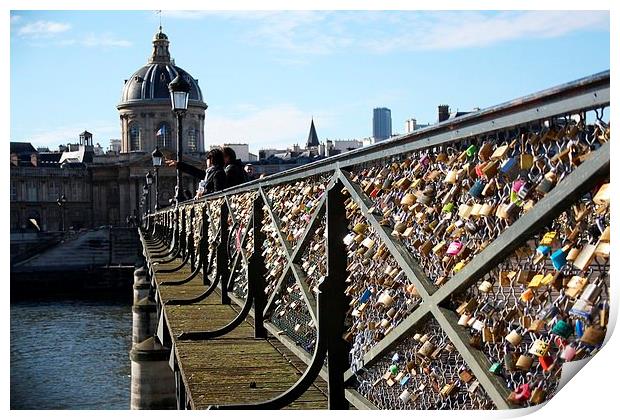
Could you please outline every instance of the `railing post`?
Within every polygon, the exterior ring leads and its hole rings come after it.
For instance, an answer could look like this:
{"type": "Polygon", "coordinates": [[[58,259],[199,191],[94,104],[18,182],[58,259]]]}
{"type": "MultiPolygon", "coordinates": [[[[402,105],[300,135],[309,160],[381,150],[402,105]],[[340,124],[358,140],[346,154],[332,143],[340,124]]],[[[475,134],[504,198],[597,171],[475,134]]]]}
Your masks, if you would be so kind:
{"type": "Polygon", "coordinates": [[[190,210],[190,211],[187,235],[188,244],[187,248],[190,255],[190,262],[191,272],[195,267],[196,262],[195,245],[195,225],[196,221],[195,212],[195,208],[193,205],[190,210]]]}
{"type": "Polygon", "coordinates": [[[200,248],[200,262],[202,269],[203,285],[211,285],[208,274],[209,266],[209,226],[210,220],[207,209],[208,203],[202,207],[201,213],[202,225],[200,248]]]}
{"type": "Polygon", "coordinates": [[[262,243],[264,242],[265,236],[261,230],[263,217],[264,214],[262,208],[264,204],[261,196],[257,194],[256,198],[253,203],[253,223],[252,227],[253,231],[253,252],[248,262],[248,284],[253,288],[254,304],[254,322],[255,338],[267,338],[267,332],[264,326],[264,311],[266,304],[266,299],[264,281],[266,275],[265,260],[262,254],[262,243]]]}
{"type": "Polygon", "coordinates": [[[329,319],[320,319],[319,333],[327,333],[328,356],[328,409],[348,409],[349,405],[345,397],[344,382],[344,374],[349,369],[347,345],[343,338],[345,318],[348,306],[345,293],[346,268],[347,264],[346,258],[347,254],[343,240],[347,232],[347,222],[344,203],[344,198],[341,192],[343,185],[339,180],[327,191],[326,210],[326,228],[327,236],[326,240],[327,274],[331,290],[329,304],[330,312],[329,319]]]}
{"type": "Polygon", "coordinates": [[[228,294],[229,266],[227,251],[228,229],[228,208],[225,202],[221,204],[220,217],[220,242],[217,249],[217,276],[219,277],[221,288],[221,300],[222,304],[230,304],[231,300],[228,294]]]}

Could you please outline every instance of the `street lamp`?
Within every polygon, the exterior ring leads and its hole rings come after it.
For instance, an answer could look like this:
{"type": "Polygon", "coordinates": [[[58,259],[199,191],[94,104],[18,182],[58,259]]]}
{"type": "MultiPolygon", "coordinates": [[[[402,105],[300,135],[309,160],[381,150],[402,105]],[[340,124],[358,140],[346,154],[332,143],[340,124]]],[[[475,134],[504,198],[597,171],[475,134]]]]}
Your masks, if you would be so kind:
{"type": "Polygon", "coordinates": [[[61,211],[62,229],[63,233],[65,230],[65,222],[64,207],[67,201],[66,197],[63,193],[57,200],[57,203],[61,211]]]}
{"type": "Polygon", "coordinates": [[[151,201],[151,200],[149,195],[151,186],[153,183],[153,176],[152,174],[149,170],[146,175],[146,185],[147,191],[148,189],[146,204],[147,202],[147,213],[150,213],[151,201]]]}
{"type": "MultiPolygon", "coordinates": [[[[168,85],[170,93],[172,105],[172,110],[177,114],[177,162],[182,163],[182,118],[187,110],[188,106],[189,93],[191,88],[190,84],[179,74],[168,85]]],[[[177,185],[175,195],[175,202],[178,203],[183,200],[182,174],[177,163],[177,185]]]]}
{"type": "Polygon", "coordinates": [[[158,170],[162,165],[163,159],[163,155],[157,145],[156,148],[152,153],[152,157],[153,165],[155,173],[155,211],[159,210],[159,202],[158,179],[158,170]]]}

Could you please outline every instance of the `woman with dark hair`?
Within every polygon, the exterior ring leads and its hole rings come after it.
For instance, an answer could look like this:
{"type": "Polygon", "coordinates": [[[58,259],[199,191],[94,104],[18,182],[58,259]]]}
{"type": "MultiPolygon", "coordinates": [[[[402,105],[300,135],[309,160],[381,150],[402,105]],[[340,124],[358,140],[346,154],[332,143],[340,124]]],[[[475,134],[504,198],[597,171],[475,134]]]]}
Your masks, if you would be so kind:
{"type": "Polygon", "coordinates": [[[226,187],[226,175],[224,171],[224,157],[222,152],[218,147],[209,151],[206,158],[207,166],[206,171],[200,169],[186,163],[173,160],[166,160],[166,164],[171,167],[176,167],[181,171],[187,173],[193,177],[201,179],[198,190],[194,198],[198,198],[203,195],[222,190],[226,187]]]}
{"type": "Polygon", "coordinates": [[[236,158],[235,150],[229,147],[224,147],[222,150],[224,158],[226,178],[226,188],[241,184],[247,181],[247,175],[244,169],[243,164],[241,160],[236,158]]]}

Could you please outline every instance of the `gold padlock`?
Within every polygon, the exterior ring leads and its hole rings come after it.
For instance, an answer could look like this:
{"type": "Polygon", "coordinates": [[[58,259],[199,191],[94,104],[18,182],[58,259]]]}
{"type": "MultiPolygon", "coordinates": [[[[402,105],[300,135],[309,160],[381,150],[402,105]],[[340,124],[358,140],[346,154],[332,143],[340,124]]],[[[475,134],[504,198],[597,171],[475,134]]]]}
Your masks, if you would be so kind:
{"type": "Polygon", "coordinates": [[[515,366],[521,370],[526,371],[528,371],[531,367],[533,363],[533,359],[530,355],[521,354],[517,360],[515,366]]]}

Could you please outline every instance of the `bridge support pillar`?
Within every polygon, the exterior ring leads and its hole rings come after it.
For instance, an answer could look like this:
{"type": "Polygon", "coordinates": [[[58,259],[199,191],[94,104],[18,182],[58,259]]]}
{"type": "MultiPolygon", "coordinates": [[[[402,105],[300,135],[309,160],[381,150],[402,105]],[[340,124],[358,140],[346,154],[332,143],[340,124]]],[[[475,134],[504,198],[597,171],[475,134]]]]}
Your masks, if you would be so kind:
{"type": "Polygon", "coordinates": [[[163,347],[157,338],[152,336],[138,344],[134,345],[130,353],[131,365],[131,410],[154,409],[176,409],[176,393],[175,376],[169,365],[170,348],[163,347]]]}
{"type": "Polygon", "coordinates": [[[136,302],[134,304],[132,308],[133,316],[133,325],[132,344],[135,345],[142,342],[148,338],[155,335],[158,321],[157,314],[157,307],[155,302],[151,298],[147,296],[136,302]]]}
{"type": "Polygon", "coordinates": [[[133,295],[133,302],[134,306],[138,302],[145,298],[149,296],[150,288],[150,283],[148,279],[146,267],[141,267],[134,270],[133,295]]]}

